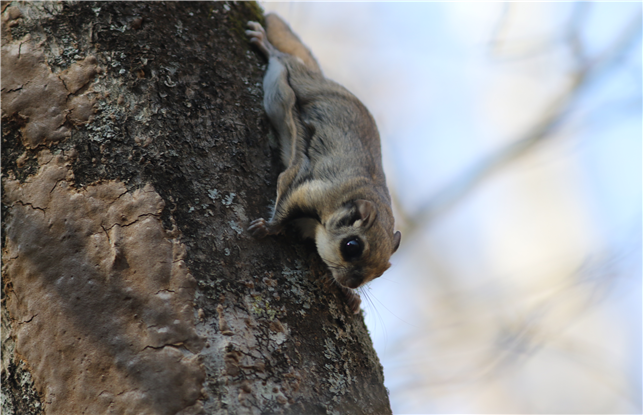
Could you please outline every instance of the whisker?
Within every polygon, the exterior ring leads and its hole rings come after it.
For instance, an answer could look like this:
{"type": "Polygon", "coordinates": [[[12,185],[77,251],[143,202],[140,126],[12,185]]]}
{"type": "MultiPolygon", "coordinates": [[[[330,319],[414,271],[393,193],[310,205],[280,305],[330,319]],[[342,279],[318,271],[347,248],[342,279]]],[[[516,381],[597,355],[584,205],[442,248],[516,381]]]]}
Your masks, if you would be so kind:
{"type": "Polygon", "coordinates": [[[329,260],[324,260],[324,263],[325,261],[328,266],[332,265],[337,268],[343,268],[343,265],[339,263],[334,262],[329,260]]]}
{"type": "Polygon", "coordinates": [[[392,315],[402,322],[408,325],[413,328],[419,329],[421,327],[414,325],[403,319],[394,313],[389,309],[380,301],[374,296],[373,297],[374,299],[392,315]]]}
{"type": "MultiPolygon", "coordinates": [[[[377,316],[377,320],[383,329],[384,333],[385,342],[384,349],[386,350],[388,343],[388,334],[384,320],[381,314],[375,305],[371,297],[371,293],[368,292],[366,286],[360,288],[360,292],[370,305],[375,312],[377,316]]],[[[370,290],[370,287],[367,288],[370,290]]]]}

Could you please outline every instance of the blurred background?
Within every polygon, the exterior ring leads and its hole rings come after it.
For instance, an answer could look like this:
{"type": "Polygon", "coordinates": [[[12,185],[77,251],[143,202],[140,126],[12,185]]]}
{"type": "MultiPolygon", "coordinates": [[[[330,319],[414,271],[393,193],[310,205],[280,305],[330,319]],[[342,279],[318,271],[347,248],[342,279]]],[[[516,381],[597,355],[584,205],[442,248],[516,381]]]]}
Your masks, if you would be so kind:
{"type": "Polygon", "coordinates": [[[641,3],[354,3],[262,2],[265,11],[275,11],[285,18],[317,57],[326,76],[344,85],[363,101],[376,118],[381,133],[384,162],[402,243],[388,272],[361,291],[367,324],[384,369],[394,414],[475,413],[642,413],[642,269],[641,265],[642,133],[641,3]]]}

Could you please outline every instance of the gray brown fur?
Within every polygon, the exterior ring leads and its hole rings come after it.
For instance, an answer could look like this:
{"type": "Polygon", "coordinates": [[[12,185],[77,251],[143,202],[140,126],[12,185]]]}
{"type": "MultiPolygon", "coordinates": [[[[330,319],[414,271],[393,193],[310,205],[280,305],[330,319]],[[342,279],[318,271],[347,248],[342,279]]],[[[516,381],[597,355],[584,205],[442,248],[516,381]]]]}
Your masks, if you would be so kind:
{"type": "MultiPolygon", "coordinates": [[[[278,135],[282,152],[282,161],[287,168],[279,175],[276,200],[272,218],[268,221],[262,218],[253,221],[248,229],[256,238],[279,233],[287,222],[296,221],[305,236],[315,239],[319,254],[329,267],[335,280],[343,287],[356,288],[379,276],[390,266],[389,259],[399,245],[401,233],[395,232],[391,201],[382,166],[379,134],[374,119],[362,103],[342,86],[324,77],[316,60],[283,20],[272,13],[266,16],[266,33],[258,23],[248,22],[251,41],[268,57],[269,63],[264,80],[264,106],[270,120],[278,135]],[[359,257],[346,257],[346,243],[363,248],[359,257]]],[[[352,307],[356,313],[359,309],[359,301],[352,298],[352,307]]]]}

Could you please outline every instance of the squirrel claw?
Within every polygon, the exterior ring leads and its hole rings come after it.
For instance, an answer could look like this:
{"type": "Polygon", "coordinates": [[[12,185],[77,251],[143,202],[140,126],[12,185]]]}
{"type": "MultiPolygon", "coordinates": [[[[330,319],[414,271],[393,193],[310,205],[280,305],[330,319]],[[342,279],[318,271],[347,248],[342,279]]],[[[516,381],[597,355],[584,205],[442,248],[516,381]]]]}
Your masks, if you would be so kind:
{"type": "Polygon", "coordinates": [[[248,230],[252,235],[253,237],[258,238],[262,238],[268,235],[268,230],[266,226],[266,222],[264,218],[260,218],[251,222],[249,228],[248,226],[248,230]]]}
{"type": "Polygon", "coordinates": [[[260,239],[265,237],[269,235],[274,235],[280,233],[278,227],[272,225],[262,217],[251,222],[247,229],[251,234],[254,238],[260,239]]]}

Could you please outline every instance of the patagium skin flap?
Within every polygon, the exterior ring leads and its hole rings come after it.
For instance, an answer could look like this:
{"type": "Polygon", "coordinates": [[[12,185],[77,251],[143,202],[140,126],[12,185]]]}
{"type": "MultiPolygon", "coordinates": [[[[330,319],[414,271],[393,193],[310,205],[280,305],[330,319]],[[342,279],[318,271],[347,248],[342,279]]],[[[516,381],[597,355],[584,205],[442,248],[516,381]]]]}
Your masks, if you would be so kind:
{"type": "Polygon", "coordinates": [[[281,18],[271,13],[266,18],[266,29],[256,22],[248,22],[250,41],[268,58],[268,67],[264,79],[264,108],[278,136],[285,170],[279,175],[276,201],[272,217],[268,220],[260,218],[250,223],[249,232],[259,238],[280,233],[287,222],[295,221],[304,236],[315,240],[318,252],[347,296],[351,309],[355,312],[359,311],[359,297],[351,291],[381,275],[390,265],[389,259],[399,246],[401,235],[399,231],[395,232],[391,201],[382,166],[379,134],[374,119],[364,105],[342,86],[324,77],[317,62],[308,49],[281,18]]]}

